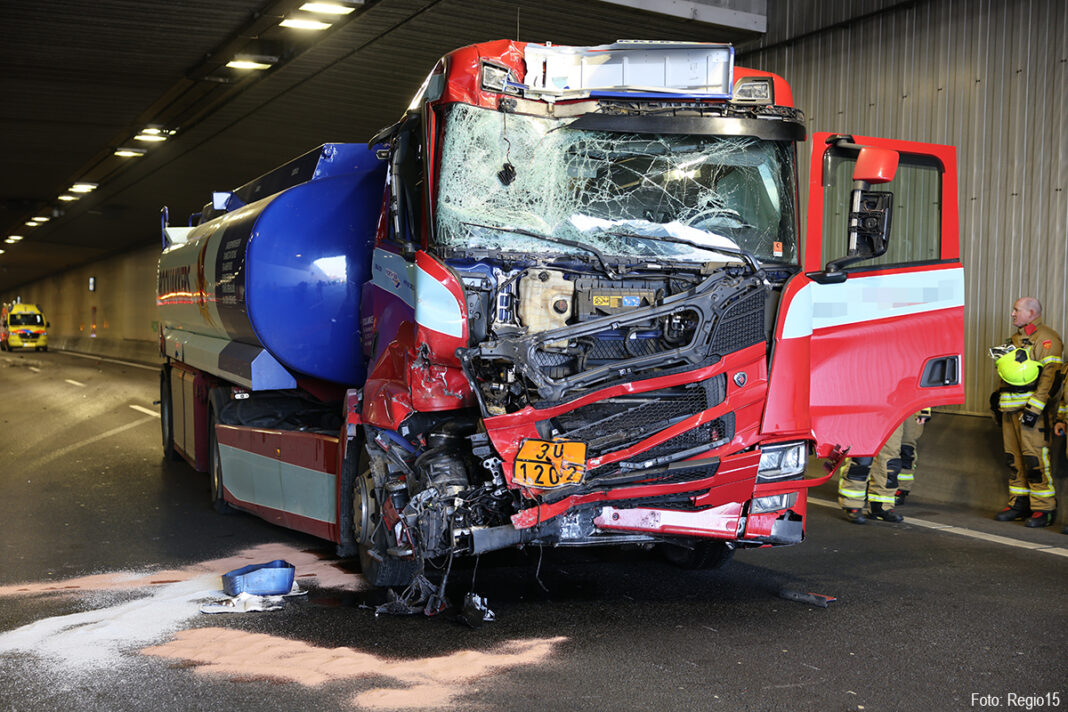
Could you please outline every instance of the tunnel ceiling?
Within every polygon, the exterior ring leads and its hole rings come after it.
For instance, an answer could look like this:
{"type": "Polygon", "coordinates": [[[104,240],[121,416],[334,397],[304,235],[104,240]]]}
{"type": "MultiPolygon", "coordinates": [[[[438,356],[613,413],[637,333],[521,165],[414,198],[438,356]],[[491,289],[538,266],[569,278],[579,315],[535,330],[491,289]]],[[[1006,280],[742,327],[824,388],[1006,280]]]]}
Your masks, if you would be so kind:
{"type": "Polygon", "coordinates": [[[733,4],[724,0],[671,1],[629,0],[369,0],[323,33],[279,28],[279,19],[294,14],[300,0],[42,0],[6,4],[0,46],[0,84],[4,101],[0,111],[3,169],[0,173],[0,238],[21,234],[21,243],[0,245],[0,292],[108,255],[160,243],[159,210],[166,204],[173,224],[182,224],[209,199],[211,190],[231,189],[324,142],[363,142],[399,117],[437,59],[452,49],[475,42],[503,38],[576,45],[608,43],[621,38],[743,42],[759,37],[754,29],[709,22],[708,9],[717,21],[732,14],[712,7],[733,4]],[[239,52],[279,58],[272,70],[239,72],[224,65],[239,52]],[[176,131],[167,141],[147,145],[132,138],[148,125],[176,131]],[[78,180],[97,183],[99,188],[70,203],[57,200],[78,180]],[[640,10],[638,6],[689,7],[690,18],[640,10]],[[116,158],[114,150],[129,145],[147,150],[141,158],[116,158]],[[23,223],[37,216],[52,218],[35,228],[23,223]]]}

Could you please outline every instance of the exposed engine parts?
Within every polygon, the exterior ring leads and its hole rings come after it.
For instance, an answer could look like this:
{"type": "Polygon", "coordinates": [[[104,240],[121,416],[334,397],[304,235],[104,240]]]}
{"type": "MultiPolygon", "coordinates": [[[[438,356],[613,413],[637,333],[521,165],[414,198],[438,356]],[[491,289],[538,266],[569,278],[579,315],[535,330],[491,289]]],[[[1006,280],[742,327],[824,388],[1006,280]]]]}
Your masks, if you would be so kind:
{"type": "Polygon", "coordinates": [[[610,279],[587,275],[570,278],[558,270],[530,269],[509,277],[496,296],[469,289],[469,303],[512,304],[511,291],[504,300],[501,293],[518,281],[519,302],[514,319],[507,309],[499,309],[492,323],[478,325],[478,333],[486,332],[486,341],[459,353],[465,369],[473,383],[485,416],[514,412],[526,406],[543,407],[577,397],[585,391],[623,381],[636,381],[713,363],[724,354],[764,340],[764,302],[769,288],[761,273],[736,267],[720,269],[703,276],[694,268],[685,280],[662,274],[630,279],[610,279]],[[538,320],[528,316],[532,308],[543,315],[538,320]]]}

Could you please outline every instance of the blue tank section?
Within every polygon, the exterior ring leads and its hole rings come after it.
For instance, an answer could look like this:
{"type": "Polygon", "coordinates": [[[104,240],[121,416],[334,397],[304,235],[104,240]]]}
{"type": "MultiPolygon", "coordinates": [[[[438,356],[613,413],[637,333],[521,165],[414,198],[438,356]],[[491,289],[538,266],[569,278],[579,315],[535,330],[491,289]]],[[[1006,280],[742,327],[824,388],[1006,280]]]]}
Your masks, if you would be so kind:
{"type": "Polygon", "coordinates": [[[187,240],[166,249],[160,259],[158,302],[165,335],[189,342],[174,350],[181,360],[191,360],[196,345],[199,368],[257,386],[253,358],[265,351],[288,371],[348,386],[362,385],[367,370],[360,344],[360,299],[364,282],[368,282],[375,235],[382,203],[386,166],[365,144],[328,144],[232,192],[225,208],[192,230],[187,240]],[[266,196],[245,203],[260,192],[266,196]]]}
{"type": "Polygon", "coordinates": [[[341,384],[362,385],[366,370],[360,345],[360,299],[363,283],[370,278],[370,262],[382,198],[385,164],[377,161],[369,171],[308,182],[282,192],[274,198],[256,221],[246,250],[245,301],[249,321],[260,343],[285,366],[299,372],[341,384]]]}

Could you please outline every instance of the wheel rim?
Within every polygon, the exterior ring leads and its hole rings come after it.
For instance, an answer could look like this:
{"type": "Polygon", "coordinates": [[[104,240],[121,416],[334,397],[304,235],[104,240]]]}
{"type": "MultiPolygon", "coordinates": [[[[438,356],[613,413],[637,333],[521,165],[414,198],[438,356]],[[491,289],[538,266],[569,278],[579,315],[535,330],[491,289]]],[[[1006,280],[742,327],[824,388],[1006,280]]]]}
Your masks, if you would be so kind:
{"type": "Polygon", "coordinates": [[[353,506],[353,533],[355,542],[364,547],[370,547],[372,542],[374,505],[370,490],[370,471],[366,470],[357,474],[357,481],[354,489],[353,506]]]}

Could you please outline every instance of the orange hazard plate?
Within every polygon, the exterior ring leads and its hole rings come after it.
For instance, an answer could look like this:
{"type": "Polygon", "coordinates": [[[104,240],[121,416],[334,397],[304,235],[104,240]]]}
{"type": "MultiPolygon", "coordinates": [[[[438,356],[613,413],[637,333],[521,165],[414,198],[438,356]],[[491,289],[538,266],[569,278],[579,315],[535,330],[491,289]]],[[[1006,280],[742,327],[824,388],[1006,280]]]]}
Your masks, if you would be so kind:
{"type": "Polygon", "coordinates": [[[550,489],[580,483],[586,471],[586,444],[581,442],[556,442],[528,439],[523,441],[516,459],[513,474],[513,482],[520,485],[542,489],[550,489]]]}

